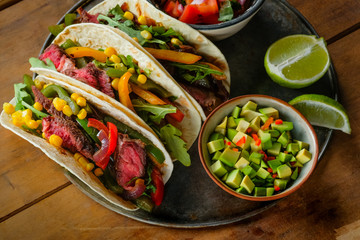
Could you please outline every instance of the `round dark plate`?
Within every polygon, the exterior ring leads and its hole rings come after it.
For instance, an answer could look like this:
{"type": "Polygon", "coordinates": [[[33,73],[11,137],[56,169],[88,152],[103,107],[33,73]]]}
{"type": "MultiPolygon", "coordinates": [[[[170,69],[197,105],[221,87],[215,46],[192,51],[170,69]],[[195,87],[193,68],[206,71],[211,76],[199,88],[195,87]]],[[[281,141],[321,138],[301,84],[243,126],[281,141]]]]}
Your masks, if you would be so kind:
{"type": "MultiPolygon", "coordinates": [[[[299,89],[290,89],[279,86],[271,80],[266,73],[263,64],[265,53],[268,47],[277,40],[285,36],[293,34],[310,34],[317,35],[314,29],[301,14],[284,0],[267,0],[261,9],[245,28],[232,37],[216,43],[227,59],[231,72],[231,97],[247,94],[265,94],[288,101],[301,94],[312,93],[322,94],[337,99],[337,80],[333,65],[324,77],[310,87],[299,89]]],[[[113,205],[88,188],[80,181],[70,174],[66,173],[67,177],[82,191],[90,197],[104,206],[127,217],[143,222],[156,225],[181,228],[194,228],[223,225],[239,221],[257,214],[275,205],[277,202],[255,202],[243,200],[228,194],[217,186],[207,175],[201,164],[197,149],[197,142],[195,142],[189,152],[192,159],[191,167],[183,167],[179,162],[175,162],[174,171],[165,189],[165,196],[162,205],[150,214],[142,210],[130,212],[113,205]]],[[[315,127],[319,142],[320,156],[322,156],[333,132],[325,128],[315,127]]],[[[99,3],[99,0],[91,1],[81,1],[68,11],[73,13],[80,6],[87,10],[99,3]]],[[[43,47],[48,46],[53,39],[49,36],[43,47]]]]}

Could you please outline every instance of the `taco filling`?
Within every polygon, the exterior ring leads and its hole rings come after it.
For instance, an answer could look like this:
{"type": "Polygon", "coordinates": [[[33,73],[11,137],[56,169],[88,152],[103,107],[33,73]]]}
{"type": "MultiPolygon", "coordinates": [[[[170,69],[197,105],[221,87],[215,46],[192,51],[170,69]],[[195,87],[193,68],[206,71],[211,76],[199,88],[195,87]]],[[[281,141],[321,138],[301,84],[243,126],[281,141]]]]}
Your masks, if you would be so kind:
{"type": "Polygon", "coordinates": [[[81,8],[77,10],[79,17],[74,20],[74,23],[96,23],[105,24],[119,29],[124,32],[135,40],[160,62],[165,68],[182,87],[187,92],[198,102],[203,109],[206,115],[207,115],[220,104],[229,98],[229,93],[226,89],[224,83],[227,77],[223,72],[220,67],[213,64],[211,60],[206,57],[199,54],[193,46],[189,45],[181,34],[175,31],[171,28],[167,29],[161,24],[150,18],[142,15],[136,16],[128,10],[128,6],[125,2],[122,6],[117,5],[109,11],[107,15],[99,14],[90,14],[81,8]]]}
{"type": "Polygon", "coordinates": [[[177,159],[186,166],[190,166],[190,157],[187,151],[185,142],[181,139],[182,133],[178,128],[184,118],[184,114],[180,110],[175,102],[176,98],[172,96],[169,92],[149,78],[150,70],[146,69],[140,69],[136,61],[130,55],[126,56],[117,53],[113,47],[109,47],[105,49],[94,49],[87,47],[83,47],[69,39],[68,39],[60,46],[52,44],[45,49],[44,53],[40,55],[39,59],[33,57],[29,61],[33,67],[47,68],[64,74],[88,85],[119,101],[126,107],[134,112],[142,118],[154,131],[162,140],[166,148],[173,158],[177,159]]]}
{"type": "MultiPolygon", "coordinates": [[[[125,199],[131,201],[150,212],[155,205],[161,205],[164,189],[164,184],[160,170],[165,159],[163,154],[151,141],[135,130],[121,122],[109,116],[103,114],[89,103],[85,98],[76,93],[70,93],[62,87],[54,84],[45,85],[37,79],[33,82],[29,76],[24,76],[24,83],[15,84],[16,106],[9,103],[4,103],[4,111],[11,115],[12,123],[16,126],[39,137],[48,140],[50,144],[56,147],[62,152],[64,148],[73,154],[76,162],[88,172],[96,175],[106,188],[125,199]]],[[[57,62],[57,67],[62,65],[57,62]]]]}

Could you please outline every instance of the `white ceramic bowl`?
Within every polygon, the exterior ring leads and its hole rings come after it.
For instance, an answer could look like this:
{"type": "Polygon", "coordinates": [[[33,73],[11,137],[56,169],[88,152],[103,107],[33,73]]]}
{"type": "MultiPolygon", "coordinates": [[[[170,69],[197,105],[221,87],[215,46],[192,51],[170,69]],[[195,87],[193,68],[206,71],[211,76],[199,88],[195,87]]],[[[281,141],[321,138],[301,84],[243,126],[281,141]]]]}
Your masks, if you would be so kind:
{"type": "Polygon", "coordinates": [[[267,201],[279,199],[288,195],[299,189],[302,184],[308,179],[315,168],[318,158],[319,150],[317,137],[313,128],[311,125],[302,114],[288,103],[273,97],[262,95],[244,95],[229,100],[216,108],[207,118],[203,125],[199,135],[198,148],[201,161],[207,173],[217,185],[221,187],[222,189],[235,196],[243,199],[255,201],[267,201]],[[293,138],[310,144],[309,150],[312,154],[312,159],[303,166],[297,179],[283,191],[272,196],[266,197],[257,197],[238,193],[224,184],[209,168],[211,164],[210,156],[207,149],[207,144],[209,137],[214,131],[215,127],[223,120],[223,118],[231,113],[235,106],[242,106],[250,100],[258,104],[258,107],[275,107],[279,112],[280,118],[284,120],[293,122],[294,128],[292,131],[293,138]]]}

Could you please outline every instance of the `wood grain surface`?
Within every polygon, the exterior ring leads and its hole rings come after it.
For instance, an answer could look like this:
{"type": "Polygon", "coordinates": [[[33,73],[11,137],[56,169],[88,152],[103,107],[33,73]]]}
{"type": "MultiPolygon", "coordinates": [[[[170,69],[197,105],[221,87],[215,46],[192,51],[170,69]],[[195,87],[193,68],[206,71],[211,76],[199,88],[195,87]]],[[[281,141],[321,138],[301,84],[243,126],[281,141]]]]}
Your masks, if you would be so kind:
{"type": "MultiPolygon", "coordinates": [[[[309,1],[289,0],[310,22],[319,34],[329,41],[328,48],[337,73],[340,92],[340,101],[348,111],[352,128],[352,134],[348,135],[341,132],[335,132],[322,160],[309,180],[298,191],[281,201],[274,207],[249,219],[226,226],[202,229],[176,229],[153,226],[139,222],[117,214],[101,206],[83,194],[64,177],[63,170],[30,144],[5,129],[0,127],[0,213],[0,239],[184,239],[360,239],[360,164],[360,84],[360,2],[352,0],[337,1],[333,0],[322,1],[318,0],[309,1]]],[[[47,27],[56,23],[65,12],[78,1],[72,0],[23,0],[0,11],[0,59],[1,75],[0,102],[9,101],[13,96],[13,84],[21,81],[23,73],[30,74],[28,58],[39,54],[40,49],[48,34],[47,27]]]]}

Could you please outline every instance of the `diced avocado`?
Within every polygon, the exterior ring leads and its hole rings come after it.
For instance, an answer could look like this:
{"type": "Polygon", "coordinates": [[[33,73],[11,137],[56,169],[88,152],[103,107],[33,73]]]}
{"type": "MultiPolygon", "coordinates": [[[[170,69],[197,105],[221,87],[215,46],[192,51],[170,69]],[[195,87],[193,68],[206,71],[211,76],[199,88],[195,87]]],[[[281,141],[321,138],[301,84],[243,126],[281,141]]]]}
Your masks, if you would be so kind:
{"type": "Polygon", "coordinates": [[[309,151],[304,148],[305,149],[300,150],[296,156],[296,158],[300,163],[304,164],[311,160],[312,156],[312,155],[309,151]]]}
{"type": "Polygon", "coordinates": [[[216,152],[215,153],[212,158],[212,160],[217,161],[215,160],[219,160],[219,158],[222,152],[218,151],[216,152]]]}
{"type": "Polygon", "coordinates": [[[259,165],[263,168],[266,168],[267,170],[268,166],[265,162],[266,161],[261,160],[261,164],[259,165]]]}
{"type": "Polygon", "coordinates": [[[277,186],[281,189],[279,190],[284,190],[286,187],[288,180],[282,179],[275,179],[274,184],[274,186],[277,186]]]}
{"type": "Polygon", "coordinates": [[[252,138],[248,135],[242,132],[238,132],[235,136],[232,141],[238,146],[242,148],[243,149],[247,149],[251,146],[250,145],[252,138]],[[245,141],[241,140],[243,137],[245,141]]]}
{"type": "Polygon", "coordinates": [[[253,162],[251,162],[250,165],[254,170],[255,171],[257,172],[260,167],[260,165],[253,162]]]}
{"type": "Polygon", "coordinates": [[[218,177],[222,177],[223,175],[227,173],[227,171],[224,165],[221,161],[217,160],[219,161],[217,161],[210,166],[211,171],[218,177]]]}
{"type": "Polygon", "coordinates": [[[283,123],[281,124],[272,123],[271,126],[272,129],[280,131],[280,132],[289,131],[293,129],[293,123],[291,122],[283,121],[283,123]]]}
{"type": "Polygon", "coordinates": [[[286,148],[286,151],[292,153],[294,155],[296,155],[300,149],[299,150],[299,145],[296,143],[289,143],[286,148]]]}
{"type": "Polygon", "coordinates": [[[228,172],[220,179],[224,182],[225,182],[229,174],[228,172]]]}
{"type": "Polygon", "coordinates": [[[234,120],[237,126],[238,126],[239,122],[242,120],[244,120],[244,118],[235,118],[234,120]]]}
{"type": "Polygon", "coordinates": [[[309,144],[298,140],[293,139],[295,140],[292,140],[296,143],[298,143],[300,151],[301,150],[304,148],[308,150],[309,150],[309,144]]]}
{"type": "Polygon", "coordinates": [[[269,130],[264,130],[260,129],[257,133],[260,138],[266,133],[269,133],[269,130]]]}
{"type": "Polygon", "coordinates": [[[252,140],[250,144],[251,152],[258,152],[262,150],[262,148],[261,144],[258,143],[254,140],[252,140]]]}
{"type": "Polygon", "coordinates": [[[293,180],[296,180],[298,177],[298,166],[293,172],[291,176],[292,181],[293,180]]]}
{"type": "Polygon", "coordinates": [[[245,175],[247,176],[243,176],[245,177],[243,178],[241,183],[240,186],[245,188],[250,195],[253,190],[255,186],[255,185],[252,181],[248,175],[245,175]]]}
{"type": "Polygon", "coordinates": [[[245,120],[249,122],[258,116],[262,116],[262,114],[258,112],[250,110],[242,110],[241,114],[239,114],[243,117],[244,117],[245,120]]]}
{"type": "Polygon", "coordinates": [[[225,136],[224,141],[225,148],[230,148],[228,147],[234,148],[237,146],[231,142],[233,141],[231,141],[226,137],[225,136]]]}
{"type": "Polygon", "coordinates": [[[259,165],[260,165],[262,158],[263,160],[264,155],[256,152],[252,152],[249,157],[249,160],[259,165]]]}
{"type": "Polygon", "coordinates": [[[291,166],[293,167],[303,167],[303,164],[300,162],[296,160],[296,163],[291,166]]]}
{"type": "Polygon", "coordinates": [[[254,194],[254,196],[266,196],[266,188],[264,187],[255,187],[254,194]]]}
{"type": "Polygon", "coordinates": [[[266,190],[266,196],[272,196],[274,192],[274,188],[272,187],[267,187],[266,190]]]}
{"type": "Polygon", "coordinates": [[[290,177],[292,173],[291,169],[288,165],[284,164],[282,166],[281,164],[278,168],[277,166],[277,171],[279,178],[286,178],[290,177]]]}
{"type": "Polygon", "coordinates": [[[261,141],[261,145],[263,150],[266,150],[272,147],[271,134],[269,133],[263,133],[261,137],[260,136],[261,141]]]}
{"type": "Polygon", "coordinates": [[[291,154],[287,154],[287,153],[282,152],[280,153],[279,153],[278,157],[276,158],[280,160],[280,162],[285,163],[290,162],[292,156],[291,154]]]}
{"type": "Polygon", "coordinates": [[[227,137],[232,141],[235,136],[238,132],[237,130],[229,128],[228,130],[227,128],[227,137]]]}
{"type": "Polygon", "coordinates": [[[249,165],[245,167],[241,170],[244,175],[248,175],[251,179],[252,178],[256,176],[256,171],[249,165]]]}
{"type": "Polygon", "coordinates": [[[212,133],[209,138],[209,142],[219,139],[223,139],[224,137],[225,136],[219,133],[215,132],[216,133],[212,133]]]}
{"type": "Polygon", "coordinates": [[[242,107],[242,111],[245,110],[249,110],[256,111],[257,105],[255,102],[249,101],[242,107]]]}
{"type": "Polygon", "coordinates": [[[269,132],[271,135],[271,137],[278,138],[280,136],[280,132],[276,130],[269,130],[269,132]]]}
{"type": "Polygon", "coordinates": [[[264,169],[265,168],[260,167],[257,172],[257,176],[263,179],[266,179],[270,174],[269,172],[264,169]]]}
{"type": "Polygon", "coordinates": [[[275,142],[273,143],[271,148],[267,149],[267,153],[270,155],[274,156],[278,156],[280,154],[281,148],[281,143],[275,142]]]}
{"type": "Polygon", "coordinates": [[[228,116],[227,124],[227,128],[236,128],[237,126],[236,121],[235,123],[234,117],[230,116],[229,118],[228,116]]]}
{"type": "Polygon", "coordinates": [[[211,154],[217,151],[224,149],[224,140],[222,139],[218,139],[207,143],[207,146],[210,154],[211,154]]]}
{"type": "Polygon", "coordinates": [[[269,119],[269,117],[265,115],[261,115],[260,118],[263,124],[264,123],[269,119]]]}
{"type": "Polygon", "coordinates": [[[241,108],[237,106],[233,109],[232,113],[232,117],[236,119],[237,117],[238,119],[241,109],[241,108]]]}
{"type": "Polygon", "coordinates": [[[250,162],[243,157],[240,157],[240,158],[236,163],[234,166],[236,168],[241,170],[250,164],[250,162]]]}
{"type": "Polygon", "coordinates": [[[261,178],[257,177],[255,177],[251,179],[255,185],[256,186],[260,187],[264,185],[265,184],[265,180],[261,178]]]}
{"type": "Polygon", "coordinates": [[[228,117],[226,116],[221,123],[217,126],[216,125],[215,132],[221,133],[220,134],[224,135],[226,134],[226,130],[227,122],[228,117]]]}
{"type": "Polygon", "coordinates": [[[241,187],[237,189],[236,192],[238,193],[245,194],[249,194],[247,190],[245,189],[247,188],[241,187]]]}
{"type": "Polygon", "coordinates": [[[241,152],[241,156],[239,157],[242,157],[248,160],[249,160],[249,156],[250,156],[249,152],[247,150],[243,149],[241,152]]]}
{"type": "Polygon", "coordinates": [[[242,176],[239,169],[234,169],[236,170],[231,171],[228,176],[225,182],[229,187],[234,188],[238,188],[240,187],[241,179],[242,181],[242,176]]]}
{"type": "Polygon", "coordinates": [[[248,128],[249,128],[250,124],[249,122],[244,119],[240,119],[240,121],[237,126],[236,129],[238,131],[245,133],[248,128]]]}
{"type": "Polygon", "coordinates": [[[226,164],[227,166],[232,167],[233,167],[239,158],[240,156],[240,152],[236,151],[231,150],[233,149],[227,148],[222,152],[222,153],[219,158],[219,160],[226,164]]]}
{"type": "Polygon", "coordinates": [[[281,143],[281,144],[284,149],[287,145],[289,141],[288,134],[287,136],[286,132],[283,132],[278,139],[277,142],[281,143]]]}
{"type": "Polygon", "coordinates": [[[267,108],[263,108],[259,109],[259,112],[267,116],[268,117],[274,117],[272,118],[277,119],[279,118],[279,114],[278,110],[272,107],[265,107],[267,108]]]}
{"type": "Polygon", "coordinates": [[[278,159],[274,159],[274,160],[267,161],[267,163],[271,169],[272,169],[274,173],[276,173],[277,169],[281,164],[281,163],[278,159]]]}
{"type": "Polygon", "coordinates": [[[250,126],[249,126],[253,131],[258,132],[260,128],[260,123],[261,121],[260,116],[255,117],[250,123],[250,126]]]}

